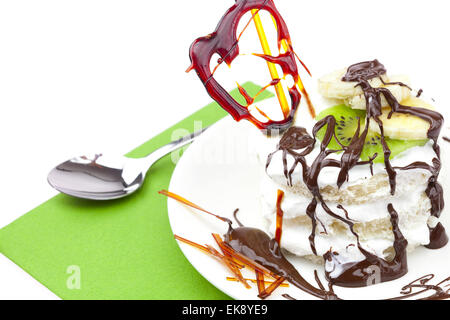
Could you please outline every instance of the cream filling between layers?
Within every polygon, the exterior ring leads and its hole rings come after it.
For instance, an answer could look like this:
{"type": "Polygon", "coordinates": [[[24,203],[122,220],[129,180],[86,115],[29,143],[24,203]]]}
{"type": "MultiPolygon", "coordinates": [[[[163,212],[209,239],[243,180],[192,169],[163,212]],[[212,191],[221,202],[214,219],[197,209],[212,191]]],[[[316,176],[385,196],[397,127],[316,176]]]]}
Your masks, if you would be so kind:
{"type": "MultiPolygon", "coordinates": [[[[430,214],[431,204],[425,193],[426,184],[421,186],[402,196],[387,197],[382,200],[362,204],[344,205],[349,217],[355,224],[355,230],[358,234],[364,248],[382,257],[388,257],[394,240],[387,205],[392,203],[399,215],[399,225],[403,234],[408,241],[410,250],[420,245],[425,245],[429,243],[429,230],[427,224],[430,214]]],[[[282,247],[292,253],[301,256],[312,256],[313,254],[309,240],[312,229],[311,220],[306,214],[306,209],[312,199],[301,195],[296,192],[275,183],[266,177],[261,186],[261,199],[262,215],[268,222],[266,231],[273,236],[276,228],[276,193],[278,189],[283,190],[285,194],[281,207],[284,213],[282,238],[281,243],[282,247]]],[[[344,224],[329,216],[319,204],[316,210],[318,225],[316,231],[315,244],[317,255],[321,256],[331,249],[340,253],[345,252],[352,259],[357,260],[361,255],[358,250],[353,250],[356,245],[356,238],[344,224]]],[[[327,202],[328,207],[336,214],[345,217],[344,212],[337,208],[338,202],[327,202]]]]}

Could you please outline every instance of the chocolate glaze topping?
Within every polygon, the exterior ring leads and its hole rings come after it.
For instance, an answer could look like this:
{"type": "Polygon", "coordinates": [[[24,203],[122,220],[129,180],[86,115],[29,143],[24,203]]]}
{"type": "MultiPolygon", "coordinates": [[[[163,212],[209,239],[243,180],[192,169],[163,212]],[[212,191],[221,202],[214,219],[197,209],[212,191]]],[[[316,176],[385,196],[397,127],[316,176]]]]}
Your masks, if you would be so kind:
{"type": "MultiPolygon", "coordinates": [[[[359,87],[363,90],[366,101],[366,124],[372,120],[378,124],[381,134],[381,141],[383,148],[386,170],[390,182],[392,195],[395,195],[396,179],[396,171],[392,167],[389,160],[391,153],[385,139],[382,121],[378,118],[382,113],[382,108],[381,97],[384,96],[392,110],[387,118],[390,118],[395,113],[399,113],[408,114],[419,117],[430,124],[430,128],[428,131],[428,138],[434,142],[434,148],[437,158],[440,159],[440,151],[437,142],[444,120],[441,114],[434,111],[422,108],[414,108],[401,105],[387,88],[374,88],[370,85],[369,80],[381,76],[386,73],[386,68],[377,60],[355,64],[349,67],[347,72],[341,81],[352,82],[356,82],[359,87]]],[[[369,129],[366,125],[365,133],[366,135],[369,129]]]]}
{"type": "MultiPolygon", "coordinates": [[[[262,59],[280,66],[285,76],[291,75],[296,83],[300,79],[296,62],[297,57],[293,49],[287,26],[272,0],[236,0],[235,4],[224,15],[213,33],[195,40],[190,47],[190,58],[192,63],[188,71],[194,69],[211,97],[238,121],[245,119],[251,122],[259,128],[269,131],[274,130],[282,131],[290,127],[303,94],[306,98],[312,115],[314,112],[306,91],[302,87],[300,92],[296,85],[289,89],[291,104],[290,111],[282,121],[274,121],[269,119],[265,122],[261,122],[251,115],[247,107],[255,100],[240,89],[248,105],[242,105],[235,100],[231,96],[214,78],[214,73],[218,66],[224,62],[229,66],[239,54],[239,39],[249,24],[249,22],[239,36],[237,32],[239,23],[244,14],[253,10],[259,11],[264,10],[270,13],[276,22],[277,26],[277,32],[278,48],[280,49],[284,41],[288,46],[288,51],[277,56],[254,54],[262,59]],[[218,54],[220,58],[216,67],[211,72],[210,65],[211,59],[214,54],[218,54]]],[[[269,86],[275,86],[281,79],[274,79],[269,86]]]]}
{"type": "MultiPolygon", "coordinates": [[[[375,121],[380,129],[384,157],[385,169],[389,179],[392,195],[395,195],[397,170],[425,169],[431,172],[431,176],[426,193],[432,203],[431,215],[439,218],[444,206],[442,186],[437,182],[441,166],[439,146],[437,142],[443,123],[442,115],[434,111],[422,108],[414,108],[401,105],[387,88],[373,88],[368,81],[386,74],[386,68],[377,60],[360,63],[350,66],[342,80],[355,83],[363,90],[366,100],[366,123],[362,133],[359,125],[348,146],[341,145],[341,150],[332,150],[327,148],[333,138],[339,142],[335,135],[336,119],[332,116],[328,116],[317,122],[312,131],[311,137],[305,128],[292,127],[283,135],[276,151],[268,156],[266,168],[270,165],[273,155],[281,150],[283,159],[284,173],[289,185],[292,185],[292,175],[297,166],[301,164],[303,181],[313,196],[306,212],[312,223],[312,230],[309,238],[312,252],[317,255],[315,244],[316,227],[320,224],[325,234],[327,231],[316,215],[316,209],[319,204],[328,215],[346,224],[357,239],[358,248],[366,259],[357,263],[341,264],[337,255],[330,250],[324,257],[327,262],[333,266],[327,273],[327,277],[331,284],[348,287],[355,287],[366,286],[371,275],[367,268],[375,266],[379,269],[381,282],[396,279],[407,273],[406,247],[407,243],[398,226],[398,216],[392,204],[387,208],[390,215],[394,236],[394,244],[395,258],[391,261],[387,261],[365,250],[360,244],[358,235],[353,230],[354,223],[348,218],[347,211],[341,206],[337,207],[344,212],[344,217],[332,211],[324,201],[321,195],[318,184],[318,177],[322,169],[326,167],[335,167],[340,169],[336,186],[341,187],[348,178],[349,170],[358,165],[372,165],[372,161],[376,158],[377,154],[373,155],[369,161],[359,161],[369,129],[369,121],[375,121]],[[390,117],[395,112],[417,116],[429,123],[428,138],[433,141],[433,148],[436,155],[431,166],[425,163],[417,162],[402,168],[394,168],[389,161],[391,153],[385,139],[382,121],[378,118],[382,115],[381,95],[383,95],[391,108],[390,117]],[[317,141],[316,136],[318,131],[323,128],[327,128],[320,146],[320,151],[313,163],[309,166],[305,157],[312,152],[317,141]],[[341,160],[329,159],[329,154],[342,152],[341,160]],[[287,160],[288,155],[294,159],[292,167],[288,169],[287,160]]],[[[430,229],[430,244],[426,247],[434,249],[442,248],[449,241],[444,228],[440,223],[434,228],[430,229]]]]}

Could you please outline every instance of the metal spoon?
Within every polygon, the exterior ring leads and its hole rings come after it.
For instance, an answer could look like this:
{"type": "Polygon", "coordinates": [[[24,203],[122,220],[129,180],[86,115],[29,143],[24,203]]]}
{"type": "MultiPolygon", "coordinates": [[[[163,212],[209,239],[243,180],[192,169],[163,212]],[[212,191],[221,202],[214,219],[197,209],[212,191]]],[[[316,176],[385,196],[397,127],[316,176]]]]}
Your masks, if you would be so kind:
{"type": "Polygon", "coordinates": [[[128,158],[123,156],[114,156],[98,154],[90,157],[86,156],[77,157],[60,164],[51,171],[48,176],[48,181],[51,186],[57,190],[63,193],[74,197],[95,200],[109,200],[121,198],[130,195],[139,189],[143,184],[147,172],[153,164],[166,155],[190,143],[207,129],[206,128],[192,134],[170,143],[160,148],[143,158],[137,159],[128,158]]]}

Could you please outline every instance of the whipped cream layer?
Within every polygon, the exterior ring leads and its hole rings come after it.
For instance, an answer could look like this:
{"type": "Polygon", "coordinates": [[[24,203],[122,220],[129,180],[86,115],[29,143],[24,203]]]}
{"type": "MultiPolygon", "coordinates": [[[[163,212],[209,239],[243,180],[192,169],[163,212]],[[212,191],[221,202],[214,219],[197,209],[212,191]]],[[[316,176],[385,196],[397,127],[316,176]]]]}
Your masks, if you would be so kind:
{"type": "MultiPolygon", "coordinates": [[[[436,156],[433,150],[432,142],[429,142],[424,146],[413,147],[398,155],[390,161],[393,167],[403,167],[418,161],[432,164],[432,161],[436,156]]],[[[254,134],[258,160],[262,166],[266,166],[268,155],[276,151],[280,137],[269,138],[258,132],[254,134]]],[[[281,185],[287,185],[287,179],[284,172],[284,168],[282,152],[278,152],[273,155],[271,163],[266,172],[269,177],[275,182],[281,185]]],[[[354,185],[359,184],[372,177],[372,174],[369,165],[363,165],[352,168],[349,172],[349,179],[344,184],[341,189],[345,189],[354,185]]],[[[329,186],[336,186],[338,175],[341,168],[327,167],[320,172],[318,179],[319,188],[329,186]]],[[[303,186],[303,182],[301,172],[301,166],[297,166],[292,176],[292,187],[303,186]]],[[[313,152],[305,157],[310,165],[316,158],[320,150],[320,142],[318,141],[313,152]]],[[[375,163],[373,166],[373,175],[382,174],[386,173],[384,163],[375,163]]],[[[415,169],[407,171],[409,179],[414,180],[414,176],[418,172],[429,175],[428,170],[415,169]]],[[[288,171],[294,163],[293,157],[287,157],[287,166],[288,171]]],[[[328,158],[340,160],[340,154],[331,154],[328,158]]],[[[399,180],[406,176],[403,171],[398,171],[399,180]]],[[[383,195],[390,194],[390,188],[387,193],[383,192],[383,195]]]]}

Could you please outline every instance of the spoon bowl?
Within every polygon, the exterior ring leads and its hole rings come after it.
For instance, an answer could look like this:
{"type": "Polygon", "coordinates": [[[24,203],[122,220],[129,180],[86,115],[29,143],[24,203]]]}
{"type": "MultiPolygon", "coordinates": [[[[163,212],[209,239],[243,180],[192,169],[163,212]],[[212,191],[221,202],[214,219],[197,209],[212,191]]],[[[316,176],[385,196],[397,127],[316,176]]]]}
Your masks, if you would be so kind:
{"type": "Polygon", "coordinates": [[[52,187],[61,192],[68,195],[79,198],[95,200],[109,200],[118,199],[129,195],[135,192],[143,185],[147,172],[153,164],[164,156],[190,143],[208,128],[206,128],[192,134],[170,143],[156,150],[144,158],[135,159],[122,156],[105,155],[101,154],[79,156],[64,162],[52,169],[48,175],[47,180],[52,187]]]}
{"type": "Polygon", "coordinates": [[[48,176],[48,181],[51,186],[61,192],[72,196],[90,199],[100,200],[104,199],[107,200],[120,198],[132,193],[139,189],[143,183],[145,178],[145,172],[137,165],[138,160],[122,157],[103,155],[96,155],[93,159],[86,156],[74,158],[63,163],[52,169],[48,176]]]}

